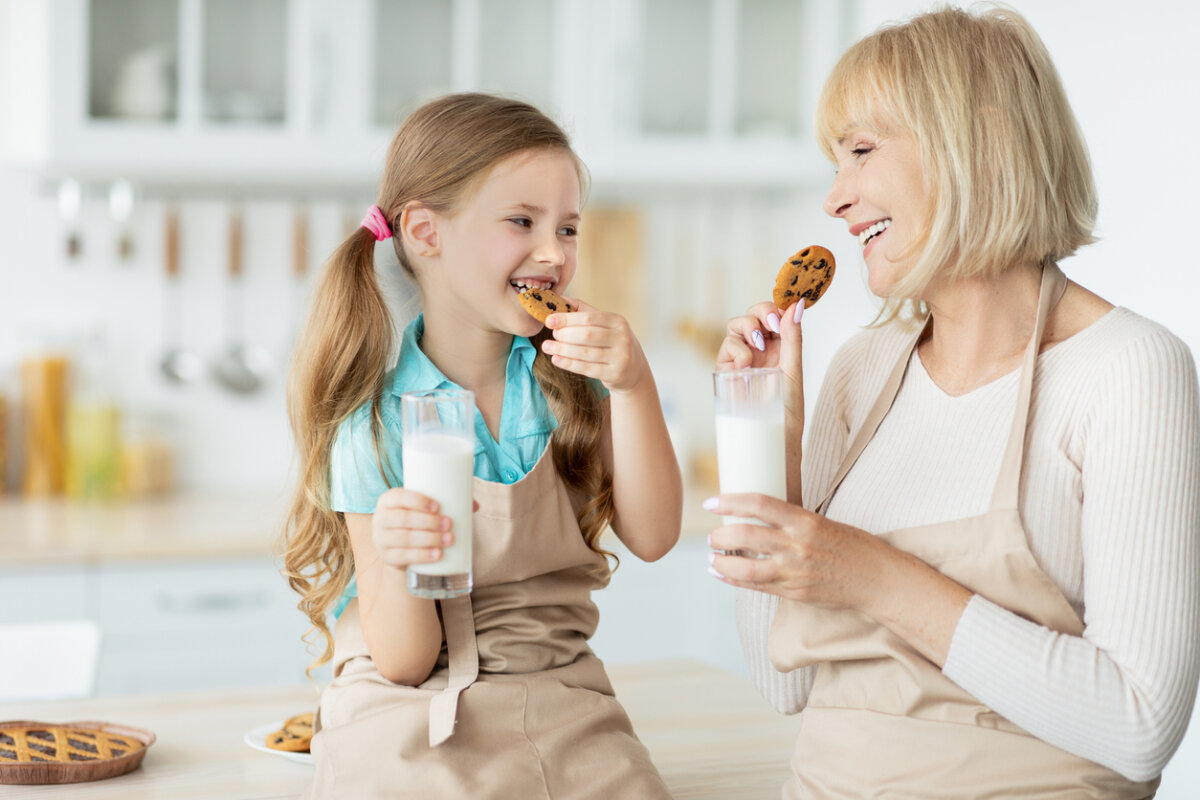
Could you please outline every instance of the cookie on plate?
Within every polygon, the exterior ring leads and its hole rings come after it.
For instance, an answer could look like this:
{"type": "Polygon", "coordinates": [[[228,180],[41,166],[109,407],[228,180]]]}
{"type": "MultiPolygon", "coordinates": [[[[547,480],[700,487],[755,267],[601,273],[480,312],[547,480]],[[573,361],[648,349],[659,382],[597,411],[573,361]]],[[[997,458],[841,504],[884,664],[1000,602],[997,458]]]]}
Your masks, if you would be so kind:
{"type": "Polygon", "coordinates": [[[529,314],[544,323],[549,315],[560,312],[568,312],[574,310],[566,300],[550,289],[528,288],[519,293],[519,299],[522,305],[529,314]]]}
{"type": "Polygon", "coordinates": [[[313,734],[313,712],[308,712],[291,717],[286,720],[280,730],[275,731],[266,737],[266,746],[272,749],[291,752],[308,752],[313,734]]]}
{"type": "Polygon", "coordinates": [[[813,245],[798,251],[783,264],[778,273],[773,294],[773,301],[778,308],[786,309],[803,298],[806,308],[816,303],[827,289],[833,278],[835,270],[835,260],[831,252],[824,247],[813,245]]]}

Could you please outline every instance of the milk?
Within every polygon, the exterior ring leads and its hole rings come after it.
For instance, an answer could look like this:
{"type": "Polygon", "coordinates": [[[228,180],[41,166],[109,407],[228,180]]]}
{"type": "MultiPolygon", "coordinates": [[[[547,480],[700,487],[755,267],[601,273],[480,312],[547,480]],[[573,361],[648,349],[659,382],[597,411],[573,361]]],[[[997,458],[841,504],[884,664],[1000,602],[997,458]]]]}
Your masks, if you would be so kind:
{"type": "MultiPolygon", "coordinates": [[[[781,405],[777,412],[751,416],[715,415],[719,484],[721,494],[744,493],[764,494],[780,499],[786,499],[786,468],[784,421],[781,405]]],[[[725,516],[725,524],[751,523],[762,524],[758,519],[725,516]]]]}
{"type": "Polygon", "coordinates": [[[402,463],[404,487],[435,499],[441,506],[440,513],[452,519],[453,544],[444,548],[442,558],[436,562],[410,565],[409,570],[416,573],[430,575],[455,575],[471,572],[474,453],[474,442],[469,439],[445,433],[417,433],[404,437],[402,452],[402,463]]]}

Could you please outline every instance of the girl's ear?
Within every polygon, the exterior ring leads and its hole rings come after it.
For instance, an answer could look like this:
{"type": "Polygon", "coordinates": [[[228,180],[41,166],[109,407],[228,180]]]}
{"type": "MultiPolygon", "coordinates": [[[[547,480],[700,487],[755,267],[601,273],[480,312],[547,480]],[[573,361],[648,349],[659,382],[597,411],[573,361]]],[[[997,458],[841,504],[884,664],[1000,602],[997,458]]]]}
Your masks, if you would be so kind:
{"type": "Polygon", "coordinates": [[[401,213],[398,232],[402,237],[407,250],[416,255],[425,257],[436,256],[440,250],[440,242],[437,223],[438,217],[435,212],[423,206],[413,204],[406,207],[401,213]]]}

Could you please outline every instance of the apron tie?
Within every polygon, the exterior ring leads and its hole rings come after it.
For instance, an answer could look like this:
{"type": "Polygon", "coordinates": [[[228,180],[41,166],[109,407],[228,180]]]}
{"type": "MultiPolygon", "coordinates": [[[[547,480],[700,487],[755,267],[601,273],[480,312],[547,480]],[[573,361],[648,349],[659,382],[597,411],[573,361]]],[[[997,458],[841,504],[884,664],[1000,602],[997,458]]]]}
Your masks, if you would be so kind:
{"type": "Polygon", "coordinates": [[[459,696],[464,689],[474,683],[479,673],[479,661],[470,593],[461,596],[440,601],[449,659],[448,684],[444,690],[431,699],[430,706],[429,745],[434,748],[449,738],[453,732],[456,720],[459,696]]]}

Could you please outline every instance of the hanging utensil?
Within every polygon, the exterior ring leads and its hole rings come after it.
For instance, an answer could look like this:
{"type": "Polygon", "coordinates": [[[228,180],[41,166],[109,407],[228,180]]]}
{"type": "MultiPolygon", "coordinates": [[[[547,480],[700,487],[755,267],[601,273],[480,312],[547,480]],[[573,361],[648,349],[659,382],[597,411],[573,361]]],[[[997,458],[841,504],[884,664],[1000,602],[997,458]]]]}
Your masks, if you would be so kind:
{"type": "Polygon", "coordinates": [[[291,341],[296,342],[300,321],[303,315],[305,295],[305,280],[308,269],[309,253],[309,220],[307,207],[298,204],[293,210],[292,249],[292,332],[291,341]]]}
{"type": "Polygon", "coordinates": [[[81,214],[83,201],[83,186],[78,180],[69,177],[63,179],[59,184],[57,194],[57,205],[60,218],[66,227],[65,250],[68,259],[73,261],[82,255],[82,238],[79,228],[79,218],[81,214]]]}
{"type": "Polygon", "coordinates": [[[188,384],[193,382],[203,373],[203,364],[199,356],[181,347],[182,311],[182,297],[180,284],[179,235],[179,210],[172,205],[165,211],[164,260],[166,274],[165,335],[167,346],[159,365],[160,371],[173,384],[188,384]]]}
{"type": "Polygon", "coordinates": [[[130,222],[134,208],[136,192],[132,183],[125,179],[118,179],[109,187],[108,202],[109,215],[116,228],[116,249],[118,260],[126,263],[132,258],[134,251],[134,242],[130,222]]]}
{"type": "Polygon", "coordinates": [[[271,361],[269,353],[259,347],[245,343],[242,327],[243,321],[243,222],[240,210],[235,209],[231,214],[229,229],[228,250],[229,295],[228,316],[229,343],[225,352],[213,365],[212,370],[215,380],[230,391],[241,394],[250,394],[260,389],[270,370],[271,361]]]}

